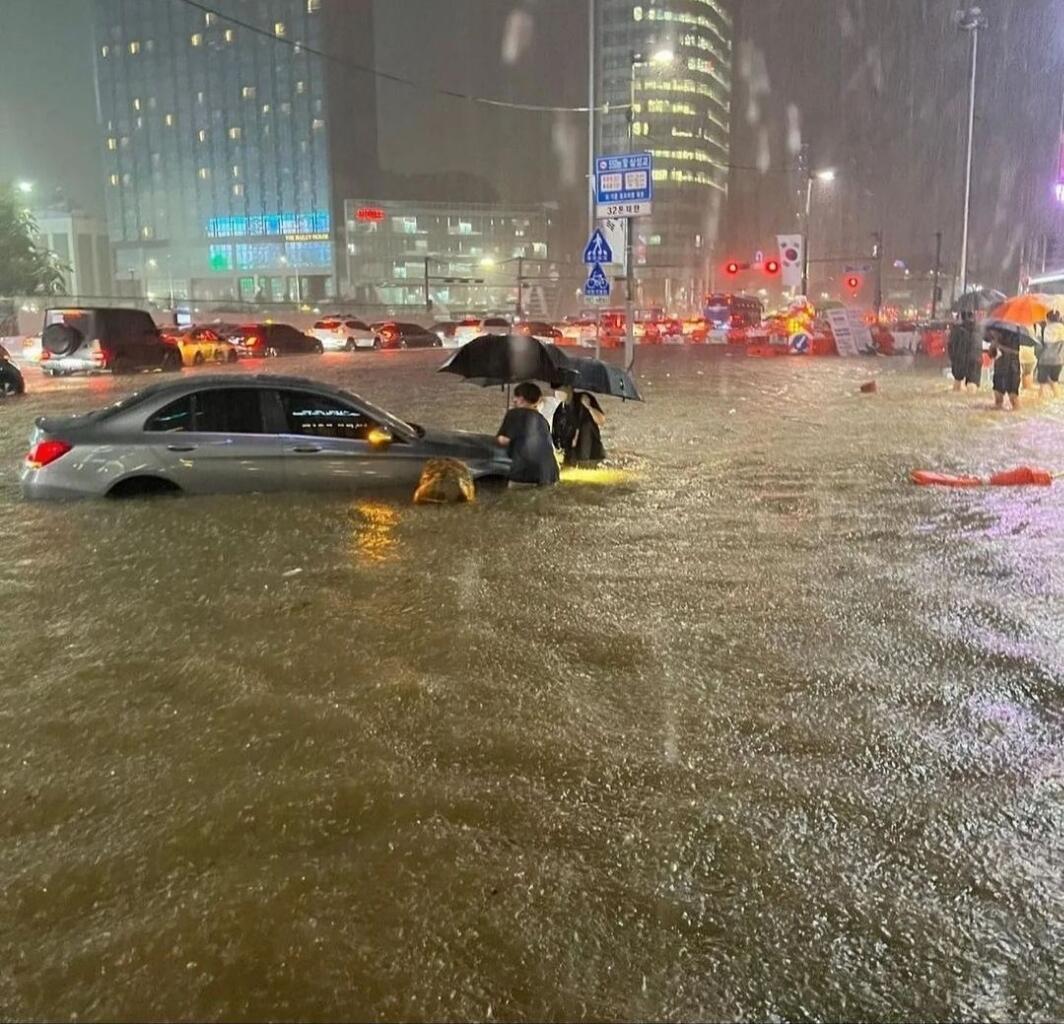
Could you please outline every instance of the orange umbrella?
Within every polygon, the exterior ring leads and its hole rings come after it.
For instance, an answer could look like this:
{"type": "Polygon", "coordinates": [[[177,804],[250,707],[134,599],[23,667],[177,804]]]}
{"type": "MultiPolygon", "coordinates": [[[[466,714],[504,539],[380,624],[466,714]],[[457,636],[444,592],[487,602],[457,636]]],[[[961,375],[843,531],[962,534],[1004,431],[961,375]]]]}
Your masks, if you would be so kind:
{"type": "Polygon", "coordinates": [[[1021,325],[1032,326],[1045,320],[1049,310],[1050,306],[1043,296],[1031,294],[1026,294],[1010,298],[993,309],[990,314],[990,318],[1002,320],[1021,325]]]}

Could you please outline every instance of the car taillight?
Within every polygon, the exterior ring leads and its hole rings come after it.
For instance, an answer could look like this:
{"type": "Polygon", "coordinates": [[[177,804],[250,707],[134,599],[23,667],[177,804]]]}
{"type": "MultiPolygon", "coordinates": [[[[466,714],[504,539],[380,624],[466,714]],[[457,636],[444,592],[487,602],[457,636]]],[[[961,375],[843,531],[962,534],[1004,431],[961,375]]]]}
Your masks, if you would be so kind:
{"type": "Polygon", "coordinates": [[[52,355],[50,351],[42,347],[40,355],[40,361],[46,361],[50,359],[52,355]]]}
{"type": "Polygon", "coordinates": [[[105,355],[99,340],[95,339],[91,343],[89,347],[90,357],[94,362],[101,363],[105,362],[105,355]]]}
{"type": "Polygon", "coordinates": [[[249,347],[253,347],[259,344],[260,340],[257,336],[249,336],[244,338],[244,343],[249,347]]]}
{"type": "Polygon", "coordinates": [[[394,339],[397,335],[396,331],[391,328],[385,328],[382,332],[383,336],[389,340],[394,339]]]}
{"type": "Polygon", "coordinates": [[[40,441],[33,445],[26,457],[26,462],[31,468],[38,469],[48,465],[72,450],[73,446],[66,442],[57,440],[40,441]]]}

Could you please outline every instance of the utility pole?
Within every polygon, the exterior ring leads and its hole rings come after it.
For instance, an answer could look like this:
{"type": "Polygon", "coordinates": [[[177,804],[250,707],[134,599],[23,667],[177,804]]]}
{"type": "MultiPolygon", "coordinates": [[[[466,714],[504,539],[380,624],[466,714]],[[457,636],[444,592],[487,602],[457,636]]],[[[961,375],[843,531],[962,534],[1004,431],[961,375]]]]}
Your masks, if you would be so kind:
{"type": "Polygon", "coordinates": [[[588,54],[588,169],[587,191],[588,209],[588,238],[593,233],[596,225],[595,208],[596,201],[595,192],[595,138],[596,52],[596,33],[595,0],[588,0],[589,33],[588,54]]]}
{"type": "Polygon", "coordinates": [[[988,22],[979,6],[974,6],[958,11],[955,16],[958,27],[971,34],[970,74],[964,202],[960,264],[960,282],[962,295],[967,291],[968,281],[968,253],[970,218],[975,97],[977,74],[979,31],[988,27],[988,22]]]}
{"type": "Polygon", "coordinates": [[[424,276],[423,281],[424,301],[426,312],[431,312],[432,306],[430,291],[430,280],[429,273],[430,257],[426,256],[424,259],[424,276]]]}
{"type": "MultiPolygon", "coordinates": [[[[633,243],[633,218],[627,217],[626,222],[625,242],[626,262],[625,329],[625,367],[630,371],[634,363],[634,276],[633,243]]],[[[628,148],[631,153],[634,142],[636,80],[636,69],[643,63],[642,58],[633,51],[631,55],[630,102],[628,112],[628,148]]]]}
{"type": "Polygon", "coordinates": [[[520,321],[523,317],[523,267],[524,257],[517,257],[517,293],[515,313],[515,320],[520,321]]]}
{"type": "Polygon", "coordinates": [[[935,262],[934,262],[932,298],[930,318],[934,321],[936,317],[939,294],[939,287],[941,256],[942,232],[938,230],[935,235],[936,239],[935,262]]]}

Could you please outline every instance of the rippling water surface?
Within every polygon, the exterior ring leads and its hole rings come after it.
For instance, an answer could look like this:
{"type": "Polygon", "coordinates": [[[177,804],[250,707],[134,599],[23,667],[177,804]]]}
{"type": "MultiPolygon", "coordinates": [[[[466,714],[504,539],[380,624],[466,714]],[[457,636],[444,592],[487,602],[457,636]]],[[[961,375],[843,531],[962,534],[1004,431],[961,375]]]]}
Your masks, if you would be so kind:
{"type": "MultiPolygon", "coordinates": [[[[125,503],[23,504],[15,477],[34,416],[101,405],[136,382],[68,381],[0,408],[0,1016],[248,1019],[1062,1017],[1064,927],[1064,488],[943,492],[907,484],[910,467],[986,471],[1026,462],[1064,471],[1064,403],[995,416],[988,399],[949,395],[938,371],[897,361],[743,360],[712,351],[641,351],[642,407],[610,402],[607,442],[619,472],[567,481],[557,492],[490,494],[472,508],[419,508],[372,498],[249,497],[125,503]],[[857,394],[873,374],[881,392],[857,394]]],[[[494,430],[503,398],[434,374],[434,353],[289,360],[284,371],[319,374],[430,425],[494,430]]]]}

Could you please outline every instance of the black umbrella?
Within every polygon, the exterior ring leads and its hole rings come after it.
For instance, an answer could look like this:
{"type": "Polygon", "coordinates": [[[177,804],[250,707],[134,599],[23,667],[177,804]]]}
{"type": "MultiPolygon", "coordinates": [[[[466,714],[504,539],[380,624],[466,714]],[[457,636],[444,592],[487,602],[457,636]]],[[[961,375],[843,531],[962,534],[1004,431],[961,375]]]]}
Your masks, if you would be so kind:
{"type": "Polygon", "coordinates": [[[643,401],[629,372],[619,366],[591,358],[567,357],[569,366],[576,370],[576,378],[572,385],[575,389],[628,400],[643,401]]]}
{"type": "Polygon", "coordinates": [[[968,291],[961,295],[952,306],[953,312],[983,312],[993,308],[1006,300],[1007,296],[994,289],[981,288],[968,291]]]}
{"type": "Polygon", "coordinates": [[[478,337],[457,350],[440,368],[440,372],[453,373],[481,386],[505,385],[531,380],[543,381],[552,387],[558,387],[575,382],[576,372],[565,353],[553,345],[544,343],[531,335],[489,335],[478,337]]]}

